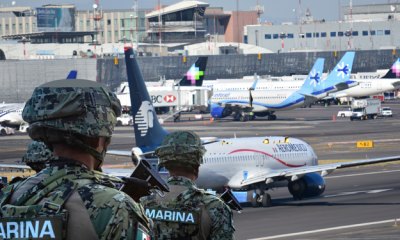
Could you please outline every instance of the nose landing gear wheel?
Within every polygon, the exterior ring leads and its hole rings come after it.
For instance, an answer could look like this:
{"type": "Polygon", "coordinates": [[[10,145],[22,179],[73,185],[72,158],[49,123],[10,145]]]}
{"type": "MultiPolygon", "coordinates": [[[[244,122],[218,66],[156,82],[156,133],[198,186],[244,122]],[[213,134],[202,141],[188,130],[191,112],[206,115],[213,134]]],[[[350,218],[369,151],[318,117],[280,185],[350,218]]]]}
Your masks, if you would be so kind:
{"type": "Polygon", "coordinates": [[[271,198],[269,194],[265,193],[262,198],[262,203],[263,207],[270,207],[271,205],[271,198]]]}
{"type": "Polygon", "coordinates": [[[260,206],[260,195],[258,194],[256,194],[252,199],[251,203],[253,208],[256,208],[260,206]]]}

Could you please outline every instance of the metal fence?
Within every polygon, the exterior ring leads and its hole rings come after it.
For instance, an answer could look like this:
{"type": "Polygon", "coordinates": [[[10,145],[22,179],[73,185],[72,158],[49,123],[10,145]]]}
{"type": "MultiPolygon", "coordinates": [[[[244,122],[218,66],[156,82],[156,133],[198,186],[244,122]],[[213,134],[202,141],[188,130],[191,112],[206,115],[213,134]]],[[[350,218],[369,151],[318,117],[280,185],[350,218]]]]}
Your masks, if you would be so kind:
{"type": "Polygon", "coordinates": [[[92,80],[96,80],[96,59],[69,59],[67,60],[42,60],[20,61],[14,61],[10,60],[4,61],[0,61],[0,103],[4,102],[9,103],[19,103],[26,102],[31,96],[34,88],[47,82],[56,80],[57,79],[65,79],[71,70],[78,70],[78,78],[92,80]]]}
{"type": "MultiPolygon", "coordinates": [[[[338,52],[335,58],[335,52],[309,52],[261,54],[261,59],[258,59],[258,54],[246,55],[217,55],[209,56],[207,66],[205,73],[205,79],[209,80],[225,78],[239,78],[252,75],[256,73],[260,75],[283,76],[287,76],[297,74],[308,74],[317,58],[325,58],[324,72],[330,72],[347,51],[338,52]]],[[[146,81],[158,81],[162,75],[167,79],[181,79],[195,61],[197,60],[198,56],[190,56],[186,57],[187,61],[183,62],[182,56],[170,56],[168,57],[138,57],[137,59],[142,73],[146,81]]],[[[363,72],[373,72],[379,69],[389,69],[400,55],[399,53],[393,54],[393,50],[370,50],[366,51],[356,51],[352,73],[363,72]]],[[[103,83],[114,89],[127,80],[125,63],[124,59],[119,59],[119,65],[114,65],[114,59],[98,59],[98,72],[97,70],[98,81],[103,83]]]]}

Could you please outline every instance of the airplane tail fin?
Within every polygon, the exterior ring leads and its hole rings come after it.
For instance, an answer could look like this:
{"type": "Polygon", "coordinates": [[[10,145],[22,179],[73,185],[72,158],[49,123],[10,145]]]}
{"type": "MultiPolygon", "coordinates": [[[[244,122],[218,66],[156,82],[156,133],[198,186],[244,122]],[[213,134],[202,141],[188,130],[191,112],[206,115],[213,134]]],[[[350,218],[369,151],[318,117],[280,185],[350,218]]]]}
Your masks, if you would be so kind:
{"type": "Polygon", "coordinates": [[[181,80],[180,82],[180,86],[197,86],[201,87],[203,83],[204,75],[206,68],[208,57],[199,57],[197,60],[191,67],[185,75],[181,80]]]}
{"type": "Polygon", "coordinates": [[[346,83],[349,81],[353,64],[355,53],[356,52],[346,52],[346,53],[338,63],[331,73],[330,73],[326,79],[322,81],[323,85],[324,91],[328,91],[332,88],[333,89],[335,85],[342,83],[346,83]]]}
{"type": "Polygon", "coordinates": [[[315,63],[302,86],[299,91],[299,93],[304,94],[308,94],[312,93],[315,89],[320,88],[322,78],[324,63],[324,58],[319,58],[315,63]]]}
{"type": "Polygon", "coordinates": [[[390,79],[400,78],[400,57],[393,65],[386,74],[386,75],[381,78],[392,78],[390,79]]]}
{"type": "Polygon", "coordinates": [[[161,145],[165,137],[169,133],[163,129],[157,118],[155,111],[141,72],[132,48],[127,46],[125,49],[125,57],[129,88],[130,89],[131,107],[132,114],[134,121],[134,127],[136,146],[142,148],[143,151],[153,151],[156,147],[161,145]]]}
{"type": "Polygon", "coordinates": [[[70,72],[66,79],[77,79],[77,71],[75,70],[74,70],[70,71],[70,72]]]}

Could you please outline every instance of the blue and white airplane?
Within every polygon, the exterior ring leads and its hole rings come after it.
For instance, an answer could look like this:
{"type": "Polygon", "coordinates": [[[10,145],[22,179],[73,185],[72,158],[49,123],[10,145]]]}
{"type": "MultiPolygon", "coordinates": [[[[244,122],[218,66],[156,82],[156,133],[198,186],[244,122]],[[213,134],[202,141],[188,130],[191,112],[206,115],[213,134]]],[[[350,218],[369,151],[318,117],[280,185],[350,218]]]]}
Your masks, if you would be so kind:
{"type": "Polygon", "coordinates": [[[223,118],[234,114],[234,120],[247,121],[246,113],[253,112],[255,116],[263,117],[268,116],[268,120],[275,120],[277,116],[272,114],[276,111],[284,111],[305,106],[326,97],[329,93],[339,91],[358,85],[356,81],[350,81],[351,70],[353,63],[355,52],[347,52],[326,79],[321,79],[324,63],[324,59],[318,59],[315,63],[307,78],[299,90],[262,90],[252,91],[254,86],[248,91],[238,90],[230,91],[215,91],[211,99],[211,115],[215,118],[223,118]]]}
{"type": "MultiPolygon", "coordinates": [[[[0,124],[3,125],[11,127],[18,127],[22,124],[26,124],[22,118],[22,112],[24,108],[25,104],[26,103],[9,103],[7,104],[0,104],[0,124]]],[[[77,71],[75,70],[71,70],[66,79],[76,79],[77,75],[77,71]]]]}
{"type": "MultiPolygon", "coordinates": [[[[196,182],[199,188],[212,189],[219,192],[223,192],[223,187],[227,185],[234,190],[248,191],[252,190],[256,192],[252,200],[253,207],[263,206],[267,207],[271,205],[271,197],[266,191],[272,188],[287,187],[295,199],[319,196],[325,191],[324,177],[336,169],[383,162],[400,160],[399,156],[323,165],[319,166],[317,157],[310,145],[301,140],[282,136],[265,136],[263,137],[239,138],[202,138],[204,146],[207,152],[203,159],[204,163],[200,167],[199,176],[196,182]]],[[[107,154],[125,156],[131,156],[136,165],[143,158],[156,165],[158,159],[153,150],[161,145],[165,137],[168,133],[159,123],[139,67],[132,49],[126,49],[125,55],[132,107],[132,113],[134,117],[134,129],[136,145],[131,151],[108,151],[107,154]]],[[[114,172],[105,168],[105,172],[121,176],[121,172],[114,172]]]]}

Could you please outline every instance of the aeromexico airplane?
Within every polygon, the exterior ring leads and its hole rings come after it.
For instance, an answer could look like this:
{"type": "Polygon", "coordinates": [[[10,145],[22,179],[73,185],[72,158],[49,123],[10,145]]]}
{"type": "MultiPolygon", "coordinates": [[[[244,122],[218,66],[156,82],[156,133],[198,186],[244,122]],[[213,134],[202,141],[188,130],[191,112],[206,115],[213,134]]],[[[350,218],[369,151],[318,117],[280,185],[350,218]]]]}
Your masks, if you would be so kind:
{"type": "MultiPolygon", "coordinates": [[[[200,165],[199,176],[195,183],[202,189],[212,189],[221,193],[225,185],[229,185],[231,189],[245,191],[256,190],[252,202],[253,207],[264,206],[270,206],[271,198],[266,192],[270,188],[287,187],[295,199],[318,196],[324,192],[325,188],[324,177],[336,169],[375,163],[400,160],[399,156],[323,165],[319,166],[317,157],[310,145],[301,140],[282,136],[267,136],[263,137],[239,138],[202,138],[207,151],[204,157],[204,164],[200,165]]],[[[136,145],[131,151],[108,151],[107,154],[130,156],[137,161],[144,159],[156,164],[158,158],[154,154],[154,149],[161,145],[168,132],[164,130],[158,121],[132,48],[126,48],[125,55],[132,107],[132,113],[135,117],[134,126],[136,145]]]]}
{"type": "Polygon", "coordinates": [[[263,117],[267,116],[271,120],[276,120],[276,115],[272,115],[276,111],[284,111],[308,105],[318,100],[325,98],[329,93],[339,91],[359,84],[354,81],[350,81],[351,70],[353,63],[355,52],[347,52],[339,62],[332,72],[323,80],[321,79],[324,63],[324,59],[318,59],[303,84],[299,90],[258,90],[253,92],[249,91],[215,91],[211,99],[211,115],[215,118],[223,118],[234,114],[234,119],[244,121],[247,119],[245,113],[253,112],[256,116],[263,117]]]}
{"type": "MultiPolygon", "coordinates": [[[[8,104],[0,104],[0,124],[3,125],[13,127],[18,127],[25,122],[22,118],[22,112],[24,108],[25,104],[26,103],[10,103],[8,104]]],[[[77,71],[76,70],[72,70],[69,74],[66,79],[76,79],[77,75],[77,71]]]]}

